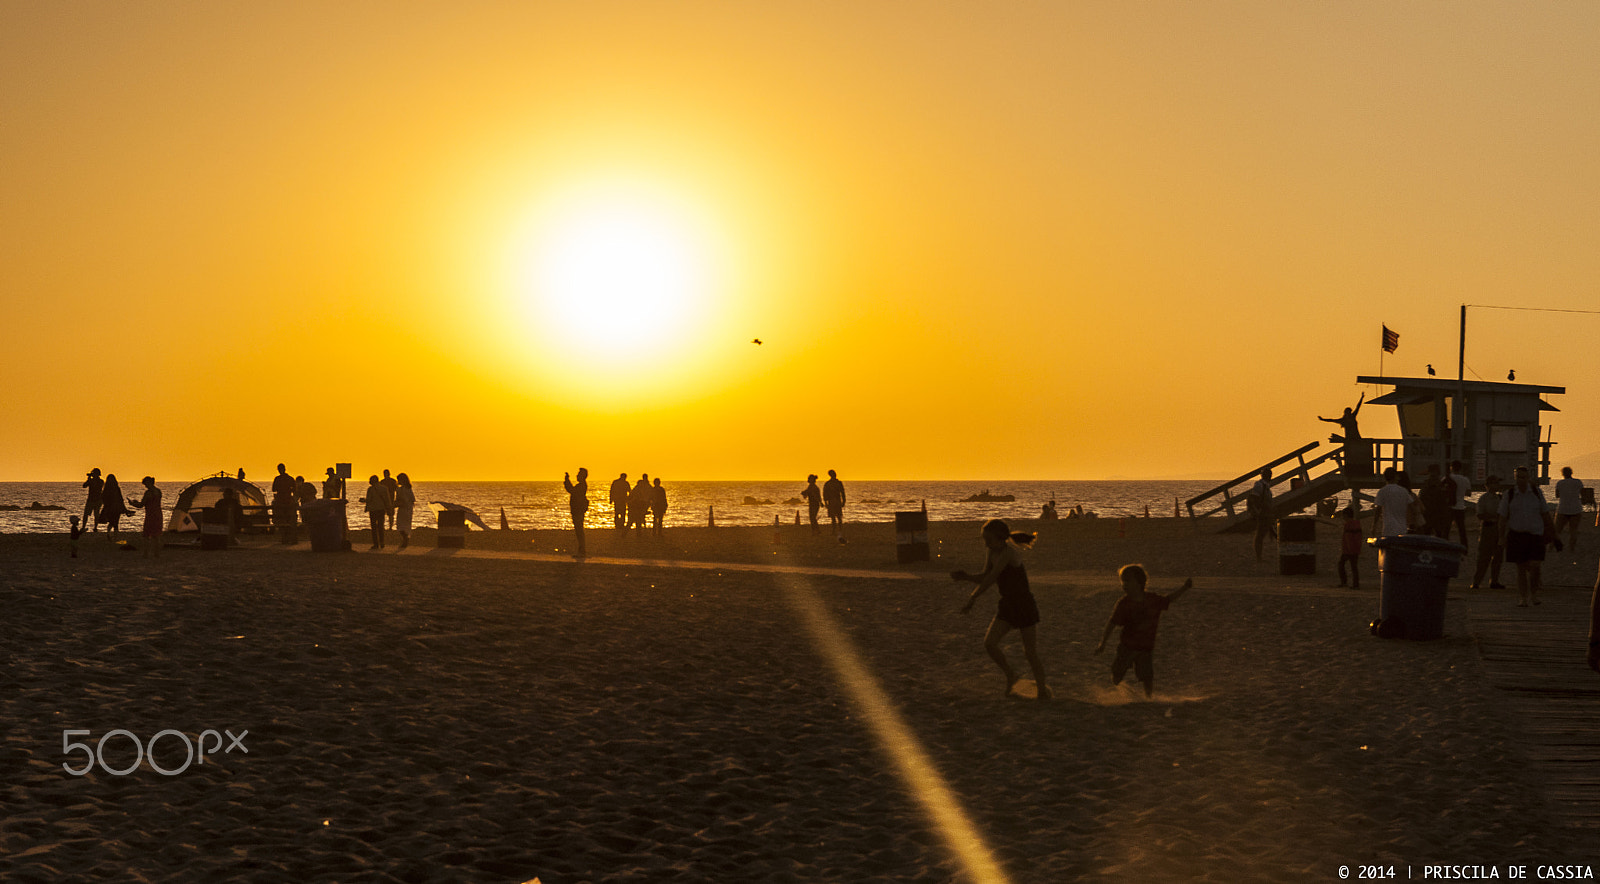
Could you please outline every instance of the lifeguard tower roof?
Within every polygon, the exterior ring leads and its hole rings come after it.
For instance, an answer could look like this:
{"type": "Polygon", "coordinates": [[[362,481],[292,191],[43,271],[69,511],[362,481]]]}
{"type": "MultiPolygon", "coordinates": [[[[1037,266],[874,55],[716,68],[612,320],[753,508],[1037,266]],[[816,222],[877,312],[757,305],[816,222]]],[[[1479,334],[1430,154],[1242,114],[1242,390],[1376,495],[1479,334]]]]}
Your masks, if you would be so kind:
{"type": "Polygon", "coordinates": [[[1516,466],[1528,467],[1538,483],[1548,482],[1551,441],[1541,441],[1540,413],[1560,411],[1541,397],[1566,392],[1565,387],[1505,382],[1455,380],[1435,377],[1409,378],[1359,375],[1357,383],[1393,386],[1393,390],[1367,402],[1373,405],[1392,405],[1397,409],[1403,445],[1399,458],[1402,468],[1417,474],[1429,464],[1443,464],[1460,459],[1478,488],[1491,475],[1508,480],[1516,466]]]}

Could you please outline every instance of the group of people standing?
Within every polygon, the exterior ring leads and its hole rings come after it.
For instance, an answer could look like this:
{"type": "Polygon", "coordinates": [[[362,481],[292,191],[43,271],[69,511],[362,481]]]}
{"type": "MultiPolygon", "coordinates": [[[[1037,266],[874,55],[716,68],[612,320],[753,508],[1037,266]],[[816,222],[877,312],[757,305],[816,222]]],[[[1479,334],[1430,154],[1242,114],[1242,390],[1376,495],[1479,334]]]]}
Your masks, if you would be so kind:
{"type": "Polygon", "coordinates": [[[381,479],[377,474],[370,475],[365,497],[360,498],[368,515],[372,536],[371,549],[382,549],[386,547],[385,527],[399,531],[401,538],[398,549],[408,548],[416,500],[410,477],[404,471],[392,477],[389,470],[385,469],[381,479]]]}
{"type": "Polygon", "coordinates": [[[818,477],[815,473],[808,475],[806,488],[802,490],[800,497],[807,503],[810,523],[813,535],[820,533],[819,512],[825,506],[836,537],[842,542],[843,511],[846,501],[846,495],[843,484],[838,478],[835,470],[828,470],[829,479],[819,488],[817,484],[818,477]]]}
{"type": "Polygon", "coordinates": [[[141,532],[146,541],[143,551],[146,557],[159,557],[161,550],[161,535],[164,528],[162,513],[162,493],[151,476],[145,476],[141,481],[143,493],[139,500],[124,497],[115,474],[106,474],[102,480],[100,468],[96,467],[89,471],[82,486],[88,491],[82,517],[71,516],[69,533],[72,544],[72,556],[76,557],[76,544],[83,531],[97,532],[99,524],[107,525],[107,536],[114,538],[119,530],[121,516],[133,514],[134,509],[144,509],[145,517],[141,532]]]}
{"type": "Polygon", "coordinates": [[[662,524],[668,505],[668,497],[659,477],[652,484],[648,474],[642,474],[637,484],[629,485],[628,474],[624,472],[610,484],[609,501],[613,509],[614,527],[642,530],[649,520],[651,535],[658,536],[663,533],[662,524]]]}

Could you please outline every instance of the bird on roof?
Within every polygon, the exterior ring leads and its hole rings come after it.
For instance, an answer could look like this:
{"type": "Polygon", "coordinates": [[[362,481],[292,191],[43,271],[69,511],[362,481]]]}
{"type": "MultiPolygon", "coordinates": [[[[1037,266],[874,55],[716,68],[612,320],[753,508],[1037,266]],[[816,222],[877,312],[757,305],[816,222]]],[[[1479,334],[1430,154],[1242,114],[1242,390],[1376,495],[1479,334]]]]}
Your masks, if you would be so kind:
{"type": "Polygon", "coordinates": [[[1515,373],[1514,369],[1508,372],[1508,378],[1507,376],[1508,381],[1515,381],[1515,373]]]}
{"type": "Polygon", "coordinates": [[[1435,370],[1431,364],[1428,364],[1426,367],[1427,374],[1430,376],[1435,376],[1436,374],[1435,370]]]}
{"type": "Polygon", "coordinates": [[[751,340],[753,344],[760,345],[763,343],[761,339],[755,338],[751,340]]]}

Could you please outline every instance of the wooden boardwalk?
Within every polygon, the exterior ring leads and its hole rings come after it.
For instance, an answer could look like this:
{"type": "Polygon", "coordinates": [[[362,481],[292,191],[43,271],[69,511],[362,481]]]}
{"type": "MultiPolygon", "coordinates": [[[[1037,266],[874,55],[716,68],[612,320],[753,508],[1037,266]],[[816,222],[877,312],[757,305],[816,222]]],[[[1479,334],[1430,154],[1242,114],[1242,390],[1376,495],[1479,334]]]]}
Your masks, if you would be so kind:
{"type": "Polygon", "coordinates": [[[1521,730],[1532,773],[1544,786],[1555,816],[1571,828],[1600,835],[1600,677],[1585,664],[1590,591],[1568,587],[1543,592],[1539,607],[1515,607],[1515,590],[1460,592],[1490,683],[1503,693],[1515,718],[1514,726],[1521,730]]]}

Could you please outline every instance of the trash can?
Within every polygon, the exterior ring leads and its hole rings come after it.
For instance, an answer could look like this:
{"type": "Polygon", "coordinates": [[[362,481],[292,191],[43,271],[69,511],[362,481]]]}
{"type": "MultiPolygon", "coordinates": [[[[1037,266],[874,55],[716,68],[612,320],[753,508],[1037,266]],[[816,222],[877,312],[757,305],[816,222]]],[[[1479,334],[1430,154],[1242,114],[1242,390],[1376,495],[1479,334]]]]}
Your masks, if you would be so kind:
{"type": "Polygon", "coordinates": [[[467,533],[466,520],[466,513],[461,510],[446,509],[438,511],[438,531],[436,544],[438,548],[464,548],[467,533]]]}
{"type": "Polygon", "coordinates": [[[231,527],[225,510],[208,507],[200,510],[200,550],[227,550],[231,537],[231,527]]]}
{"type": "Polygon", "coordinates": [[[926,511],[896,511],[895,518],[897,561],[901,564],[920,561],[930,561],[930,550],[928,538],[928,521],[926,511]]]}
{"type": "Polygon", "coordinates": [[[1278,520],[1277,527],[1281,575],[1312,575],[1316,573],[1315,522],[1314,517],[1289,517],[1278,520]]]}
{"type": "Polygon", "coordinates": [[[1373,625],[1373,632],[1381,637],[1433,640],[1443,637],[1446,594],[1449,579],[1458,575],[1461,559],[1467,550],[1463,545],[1427,535],[1412,534],[1379,538],[1374,543],[1378,550],[1380,577],[1379,618],[1373,625]]]}
{"type": "Polygon", "coordinates": [[[301,517],[304,522],[313,552],[336,552],[345,550],[345,513],[346,501],[341,499],[308,500],[301,508],[301,517]]]}

